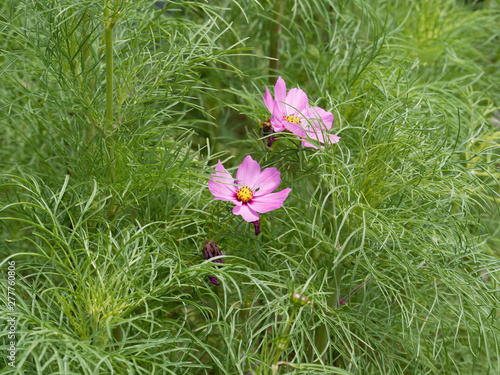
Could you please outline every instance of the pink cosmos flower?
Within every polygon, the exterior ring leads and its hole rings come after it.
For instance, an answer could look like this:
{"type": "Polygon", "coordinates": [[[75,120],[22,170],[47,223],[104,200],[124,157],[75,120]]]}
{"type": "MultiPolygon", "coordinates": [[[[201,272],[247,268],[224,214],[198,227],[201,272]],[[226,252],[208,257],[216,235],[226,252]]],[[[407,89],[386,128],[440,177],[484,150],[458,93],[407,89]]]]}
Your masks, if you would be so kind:
{"type": "Polygon", "coordinates": [[[208,181],[209,190],[214,196],[216,200],[229,201],[236,205],[233,209],[233,214],[242,216],[245,221],[252,222],[259,220],[259,213],[265,213],[281,207],[284,201],[292,189],[288,188],[276,193],[272,193],[280,184],[281,180],[279,171],[275,168],[267,168],[261,171],[259,163],[253,160],[251,156],[247,156],[238,169],[235,181],[219,160],[215,169],[216,173],[212,174],[213,178],[208,181]]]}
{"type": "Polygon", "coordinates": [[[309,142],[309,140],[315,140],[321,143],[339,143],[340,137],[325,132],[331,129],[334,117],[332,113],[325,110],[319,107],[309,107],[307,96],[304,91],[296,88],[286,91],[286,85],[284,81],[280,76],[275,86],[275,98],[274,100],[266,85],[266,92],[263,99],[266,106],[271,113],[271,124],[275,132],[279,132],[287,130],[298,136],[304,146],[318,148],[309,142]]]}

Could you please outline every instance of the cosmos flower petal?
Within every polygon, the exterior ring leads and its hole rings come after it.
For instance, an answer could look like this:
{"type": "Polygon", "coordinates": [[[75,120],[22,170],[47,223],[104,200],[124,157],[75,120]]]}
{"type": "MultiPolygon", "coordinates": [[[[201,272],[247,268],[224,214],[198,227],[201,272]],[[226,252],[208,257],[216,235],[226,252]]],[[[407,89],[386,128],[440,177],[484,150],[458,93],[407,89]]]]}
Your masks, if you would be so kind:
{"type": "Polygon", "coordinates": [[[217,192],[212,181],[209,181],[209,189],[214,196],[214,200],[227,201],[229,201],[235,204],[241,203],[236,199],[236,196],[221,195],[216,195],[215,193],[217,192]]]}
{"type": "Polygon", "coordinates": [[[265,104],[267,108],[271,114],[273,113],[274,103],[273,97],[269,91],[268,87],[266,85],[266,92],[263,98],[265,104]]]}
{"type": "MultiPolygon", "coordinates": [[[[332,144],[337,143],[340,141],[340,137],[333,134],[324,134],[319,129],[316,133],[314,132],[309,132],[306,134],[309,139],[315,140],[321,143],[327,143],[332,144]]],[[[318,147],[312,144],[302,137],[302,145],[305,147],[311,147],[317,149],[318,149],[318,147]]],[[[321,146],[322,149],[325,146],[321,146]]]]}
{"type": "Polygon", "coordinates": [[[307,117],[312,120],[315,126],[319,128],[327,130],[331,129],[333,123],[334,115],[330,112],[326,111],[320,107],[314,106],[316,107],[310,107],[307,117]]]}
{"type": "Polygon", "coordinates": [[[232,211],[234,215],[241,215],[245,221],[249,222],[253,222],[259,219],[259,217],[257,213],[251,208],[250,208],[248,204],[246,204],[239,206],[235,206],[232,211]]]}
{"type": "Polygon", "coordinates": [[[281,113],[285,113],[285,104],[284,104],[286,100],[286,86],[285,82],[282,78],[281,76],[280,76],[277,81],[277,82],[275,86],[275,99],[278,104],[281,113]]]}
{"type": "Polygon", "coordinates": [[[301,125],[296,123],[292,123],[287,121],[283,121],[284,127],[289,131],[296,135],[300,136],[304,136],[305,134],[305,132],[301,125]]]}
{"type": "Polygon", "coordinates": [[[262,196],[254,197],[248,205],[250,208],[257,212],[262,213],[268,212],[281,207],[288,195],[291,190],[289,187],[279,192],[268,194],[262,196]]]}
{"type": "Polygon", "coordinates": [[[234,200],[235,195],[237,191],[236,187],[233,183],[234,181],[232,177],[219,160],[217,165],[215,169],[216,173],[212,174],[212,179],[208,181],[209,191],[214,195],[216,200],[223,200],[230,201],[234,200]]]}
{"type": "Polygon", "coordinates": [[[280,173],[276,168],[272,167],[273,168],[267,168],[262,171],[259,176],[256,182],[254,189],[259,189],[254,193],[254,197],[265,195],[270,193],[279,187],[281,181],[280,173]]]}
{"type": "Polygon", "coordinates": [[[308,98],[306,94],[302,89],[292,88],[288,93],[285,100],[286,104],[285,113],[290,114],[305,113],[308,108],[308,98]]]}
{"type": "Polygon", "coordinates": [[[340,141],[341,137],[338,136],[333,134],[328,134],[329,142],[333,144],[336,143],[337,143],[340,141]]]}
{"type": "Polygon", "coordinates": [[[237,182],[239,186],[249,186],[252,190],[256,181],[260,174],[260,166],[258,162],[254,161],[250,155],[247,155],[238,169],[236,176],[237,182]]]}
{"type": "MultiPolygon", "coordinates": [[[[317,149],[319,148],[315,145],[313,145],[313,144],[303,140],[301,143],[303,147],[308,147],[316,149],[317,149]]],[[[322,146],[320,147],[323,149],[326,147],[322,146]]]]}
{"type": "Polygon", "coordinates": [[[280,132],[286,129],[283,123],[283,115],[280,110],[277,102],[274,102],[273,110],[271,120],[271,124],[273,127],[275,133],[280,132]]]}

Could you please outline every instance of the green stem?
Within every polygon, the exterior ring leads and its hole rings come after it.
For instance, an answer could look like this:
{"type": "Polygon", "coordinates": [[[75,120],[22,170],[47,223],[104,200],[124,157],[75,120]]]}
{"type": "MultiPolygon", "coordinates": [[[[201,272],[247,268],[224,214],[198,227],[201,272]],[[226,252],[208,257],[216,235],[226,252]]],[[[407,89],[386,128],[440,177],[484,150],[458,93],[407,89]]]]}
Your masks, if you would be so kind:
{"type": "Polygon", "coordinates": [[[290,314],[289,318],[285,327],[283,331],[282,336],[284,336],[288,335],[290,328],[294,318],[295,318],[296,308],[295,306],[292,306],[292,310],[290,314]]]}
{"type": "MultiPolygon", "coordinates": [[[[269,54],[271,58],[269,62],[269,73],[270,75],[278,70],[279,64],[279,38],[281,31],[281,21],[282,15],[284,10],[285,0],[275,0],[273,12],[273,19],[270,21],[271,23],[269,28],[270,32],[270,45],[269,54]]],[[[272,83],[274,84],[274,78],[271,78],[272,83]]]]}
{"type": "MultiPolygon", "coordinates": [[[[344,272],[344,266],[341,264],[339,264],[334,271],[334,275],[335,285],[332,286],[336,289],[328,299],[327,302],[327,306],[332,310],[337,308],[339,303],[340,297],[340,282],[344,272]]],[[[317,342],[317,346],[319,353],[323,353],[323,360],[326,356],[326,350],[330,341],[330,337],[328,332],[328,328],[326,322],[320,326],[318,331],[317,342]]]]}
{"type": "Polygon", "coordinates": [[[97,335],[99,330],[99,316],[94,311],[91,315],[91,320],[92,318],[91,324],[91,328],[93,337],[92,342],[94,346],[101,346],[102,342],[99,336],[97,335]]]}
{"type": "MultiPolygon", "coordinates": [[[[105,25],[105,53],[106,75],[106,101],[105,124],[105,128],[112,133],[113,121],[113,29],[116,23],[116,19],[112,18],[110,13],[112,4],[108,0],[104,9],[105,25]]],[[[114,144],[112,135],[110,135],[109,142],[110,172],[112,181],[115,181],[114,160],[114,144]]]]}
{"type": "Polygon", "coordinates": [[[113,33],[112,35],[113,27],[109,23],[105,30],[105,38],[106,60],[106,118],[105,116],[107,128],[110,128],[113,120],[113,33]]]}
{"type": "Polygon", "coordinates": [[[217,238],[226,227],[234,218],[237,215],[231,215],[231,217],[219,231],[214,237],[214,239],[218,239],[217,238]]]}
{"type": "MultiPolygon", "coordinates": [[[[292,305],[292,310],[290,314],[286,325],[281,335],[282,338],[286,338],[289,334],[292,322],[294,321],[296,311],[296,307],[292,305]]],[[[273,362],[272,371],[273,375],[276,375],[279,368],[277,364],[281,353],[282,351],[277,346],[275,357],[273,362]]]]}
{"type": "MultiPolygon", "coordinates": [[[[110,171],[111,179],[114,183],[115,179],[114,160],[115,159],[114,152],[113,125],[113,30],[117,20],[111,16],[112,2],[108,0],[104,8],[105,26],[105,53],[106,75],[106,99],[105,122],[105,128],[110,132],[108,140],[110,163],[109,169],[110,171]]],[[[121,342],[123,339],[123,333],[120,327],[116,327],[113,331],[113,336],[117,342],[121,342]]],[[[116,213],[117,207],[112,207],[111,214],[115,217],[116,213]]]]}

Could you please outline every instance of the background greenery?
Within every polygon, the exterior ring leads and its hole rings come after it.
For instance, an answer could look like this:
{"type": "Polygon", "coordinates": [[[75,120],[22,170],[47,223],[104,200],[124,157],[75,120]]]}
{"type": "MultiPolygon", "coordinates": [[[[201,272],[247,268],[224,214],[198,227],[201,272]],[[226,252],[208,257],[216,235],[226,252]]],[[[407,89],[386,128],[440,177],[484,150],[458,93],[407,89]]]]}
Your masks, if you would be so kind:
{"type": "MultiPolygon", "coordinates": [[[[17,368],[8,367],[7,354],[0,357],[1,374],[357,374],[499,374],[499,234],[500,16],[498,2],[363,0],[130,1],[126,0],[0,0],[0,133],[2,278],[7,280],[7,261],[16,260],[17,368]],[[219,158],[227,168],[237,167],[246,155],[281,171],[281,188],[293,188],[282,209],[261,216],[262,235],[255,237],[252,225],[237,217],[217,235],[231,216],[231,204],[213,200],[206,183],[219,158]],[[269,116],[262,99],[267,84],[271,90],[280,74],[290,87],[302,87],[312,103],[333,112],[340,143],[322,150],[303,149],[293,137],[282,134],[270,150],[262,143],[260,125],[269,116]],[[105,25],[113,24],[113,117],[106,119],[106,68],[105,25]],[[225,256],[225,267],[217,268],[203,257],[203,242],[215,239],[225,256]],[[306,295],[311,303],[294,309],[289,297],[295,291],[306,295]],[[216,288],[206,277],[215,274],[222,285],[216,288]]],[[[6,319],[1,320],[2,354],[8,350],[6,319]]],[[[1,282],[2,295],[6,297],[7,283],[1,282]]]]}

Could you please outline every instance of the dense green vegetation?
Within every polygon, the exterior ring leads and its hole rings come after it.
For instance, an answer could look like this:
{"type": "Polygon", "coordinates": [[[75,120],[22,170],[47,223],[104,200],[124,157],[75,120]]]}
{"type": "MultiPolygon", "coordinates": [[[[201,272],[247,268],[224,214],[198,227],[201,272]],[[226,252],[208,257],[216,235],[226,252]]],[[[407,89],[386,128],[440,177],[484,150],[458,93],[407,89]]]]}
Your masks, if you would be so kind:
{"type": "Polygon", "coordinates": [[[230,0],[208,1],[94,0],[0,0],[0,247],[2,304],[0,374],[498,374],[500,370],[499,335],[500,203],[500,5],[494,1],[432,0],[410,1],[386,0],[230,0]],[[311,103],[335,114],[333,131],[342,141],[321,149],[304,148],[292,134],[283,131],[270,148],[262,140],[261,125],[270,115],[263,101],[266,84],[272,92],[278,76],[307,93],[311,103]],[[261,234],[255,235],[253,225],[232,214],[232,203],[214,200],[207,183],[219,159],[232,174],[248,154],[264,168],[276,167],[282,174],[279,190],[292,189],[282,208],[260,215],[261,234]],[[9,298],[15,298],[15,361],[8,360],[10,322],[9,298]],[[224,265],[204,259],[206,241],[215,241],[224,255],[224,265]],[[8,264],[15,268],[14,296],[9,294],[8,264]],[[209,282],[208,276],[216,276],[221,286],[209,282]]]}

